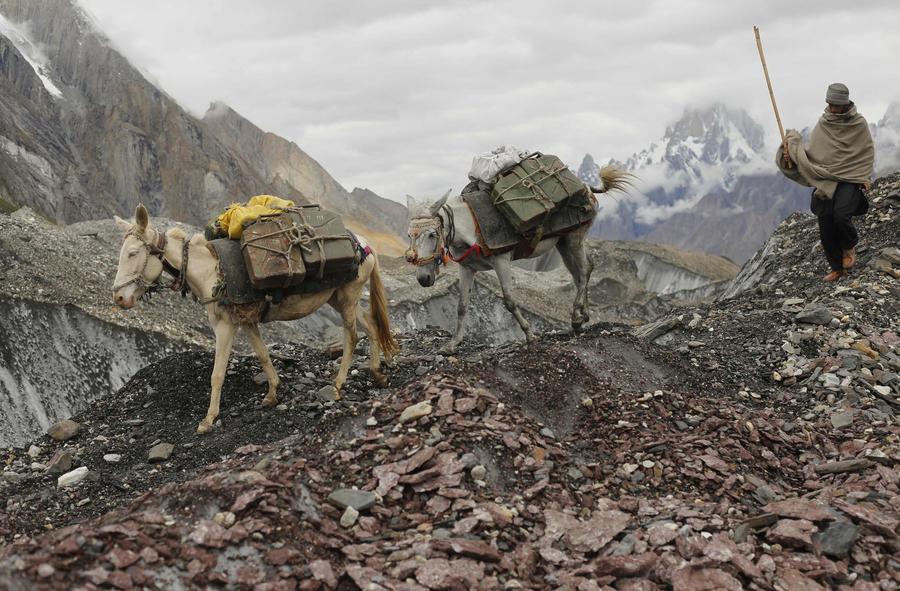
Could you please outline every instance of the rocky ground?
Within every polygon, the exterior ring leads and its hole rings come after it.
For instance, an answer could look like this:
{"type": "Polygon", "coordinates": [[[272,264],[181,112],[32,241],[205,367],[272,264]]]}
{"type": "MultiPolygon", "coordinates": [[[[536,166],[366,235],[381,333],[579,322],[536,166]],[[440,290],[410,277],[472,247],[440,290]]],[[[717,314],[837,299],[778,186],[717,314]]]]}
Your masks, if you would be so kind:
{"type": "Polygon", "coordinates": [[[472,346],[447,359],[436,353],[448,335],[431,329],[406,338],[385,389],[374,389],[360,360],[342,402],[329,401],[322,390],[335,369],[335,360],[299,345],[275,350],[283,385],[278,409],[258,407],[265,388],[252,358],[237,357],[230,367],[220,422],[206,438],[192,434],[206,407],[209,353],[180,353],[140,372],[124,389],[75,417],[81,429],[65,442],[46,437],[8,452],[0,488],[0,583],[12,588],[39,588],[416,589],[642,589],[891,590],[900,586],[900,424],[900,337],[896,248],[900,221],[900,175],[881,180],[873,191],[873,212],[865,219],[858,267],[844,283],[825,285],[814,220],[799,215],[788,219],[737,279],[728,298],[637,328],[600,323],[581,335],[546,335],[533,345],[472,346]],[[65,459],[63,483],[45,470],[65,459]]]}

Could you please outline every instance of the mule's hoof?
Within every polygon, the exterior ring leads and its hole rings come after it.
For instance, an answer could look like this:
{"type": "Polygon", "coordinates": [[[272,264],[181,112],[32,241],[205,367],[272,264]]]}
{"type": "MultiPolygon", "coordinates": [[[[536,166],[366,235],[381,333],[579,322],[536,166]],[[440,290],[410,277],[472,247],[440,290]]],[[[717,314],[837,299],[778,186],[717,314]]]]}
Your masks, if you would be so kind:
{"type": "Polygon", "coordinates": [[[196,432],[199,435],[205,434],[211,431],[213,425],[204,419],[199,425],[196,432]]]}
{"type": "Polygon", "coordinates": [[[439,349],[439,353],[444,355],[448,355],[456,353],[457,349],[457,344],[448,343],[439,349]]]}
{"type": "Polygon", "coordinates": [[[537,337],[533,334],[530,334],[526,335],[526,343],[531,344],[536,342],[537,341],[537,337]]]}
{"type": "Polygon", "coordinates": [[[262,401],[262,406],[267,408],[275,406],[278,404],[278,399],[274,396],[266,396],[262,401]]]}
{"type": "Polygon", "coordinates": [[[341,391],[336,391],[335,395],[334,396],[334,401],[338,401],[342,400],[342,394],[339,392],[341,391]]]}

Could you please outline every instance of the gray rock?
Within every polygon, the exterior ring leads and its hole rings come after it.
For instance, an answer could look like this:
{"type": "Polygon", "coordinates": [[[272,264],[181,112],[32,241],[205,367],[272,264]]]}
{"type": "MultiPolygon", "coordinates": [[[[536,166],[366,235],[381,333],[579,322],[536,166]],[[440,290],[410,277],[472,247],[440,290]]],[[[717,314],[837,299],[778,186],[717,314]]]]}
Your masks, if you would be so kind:
{"type": "Polygon", "coordinates": [[[825,388],[836,388],[840,386],[841,382],[840,378],[836,374],[832,373],[825,373],[821,375],[820,380],[825,388]]]}
{"type": "Polygon", "coordinates": [[[6,471],[1,473],[0,474],[0,480],[5,482],[16,483],[25,480],[28,476],[11,471],[6,471]]]}
{"type": "Polygon", "coordinates": [[[79,433],[81,427],[80,423],[67,419],[57,423],[50,427],[47,433],[51,438],[57,441],[65,441],[70,439],[79,433]]]}
{"type": "Polygon", "coordinates": [[[357,511],[361,512],[369,509],[375,505],[377,501],[377,497],[374,492],[349,489],[336,489],[327,498],[328,502],[337,507],[342,509],[351,507],[357,511]]]}
{"type": "Polygon", "coordinates": [[[340,525],[345,528],[349,528],[353,526],[356,522],[359,516],[359,512],[351,506],[347,506],[340,520],[340,525]]]}
{"type": "Polygon", "coordinates": [[[833,413],[831,416],[831,423],[835,429],[840,429],[848,426],[852,424],[854,415],[852,411],[849,410],[841,412],[833,413]]]}
{"type": "Polygon", "coordinates": [[[826,325],[830,323],[833,318],[832,314],[824,305],[818,304],[814,304],[806,307],[794,317],[796,321],[809,324],[826,325]]]}
{"type": "Polygon", "coordinates": [[[60,474],[68,472],[72,469],[73,461],[73,456],[71,452],[62,450],[58,450],[52,457],[48,463],[47,472],[51,474],[60,474]]]}
{"type": "Polygon", "coordinates": [[[338,393],[337,392],[333,385],[328,385],[321,388],[315,395],[318,400],[325,402],[336,401],[338,393]]]}
{"type": "Polygon", "coordinates": [[[849,520],[839,520],[830,523],[826,529],[813,537],[814,542],[823,554],[838,559],[846,557],[849,553],[858,536],[859,528],[849,520]]]}
{"type": "Polygon", "coordinates": [[[57,483],[58,488],[64,488],[73,486],[87,479],[95,479],[96,475],[92,474],[86,466],[82,466],[59,476],[57,483]]]}
{"type": "Polygon", "coordinates": [[[545,427],[540,430],[540,434],[545,437],[552,439],[556,439],[555,433],[550,429],[546,427],[545,427]]]}
{"type": "Polygon", "coordinates": [[[151,463],[160,462],[168,460],[174,451],[174,445],[169,443],[159,443],[151,448],[148,453],[148,461],[151,463]]]}
{"type": "Polygon", "coordinates": [[[255,375],[252,379],[255,384],[260,385],[265,384],[267,381],[267,377],[265,373],[264,372],[260,372],[255,375]]]}
{"type": "Polygon", "coordinates": [[[37,458],[43,451],[41,447],[32,444],[27,451],[27,455],[31,458],[37,458]]]}
{"type": "Polygon", "coordinates": [[[478,465],[474,466],[471,470],[470,474],[474,480],[481,480],[483,481],[486,476],[487,471],[484,465],[478,465]]]}
{"type": "Polygon", "coordinates": [[[429,370],[430,369],[426,366],[418,366],[415,371],[415,375],[418,376],[422,376],[426,374],[429,370]]]}
{"type": "Polygon", "coordinates": [[[469,469],[475,466],[478,462],[477,458],[474,454],[469,452],[464,454],[460,457],[460,460],[463,464],[466,469],[469,469]]]}

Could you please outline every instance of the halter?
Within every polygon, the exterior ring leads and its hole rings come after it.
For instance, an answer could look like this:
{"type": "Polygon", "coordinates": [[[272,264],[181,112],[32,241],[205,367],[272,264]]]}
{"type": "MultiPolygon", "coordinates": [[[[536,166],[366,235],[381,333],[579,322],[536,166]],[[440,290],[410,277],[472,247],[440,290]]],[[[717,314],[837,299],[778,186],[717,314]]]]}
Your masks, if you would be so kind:
{"type": "Polygon", "coordinates": [[[445,242],[444,227],[443,221],[440,216],[436,215],[429,218],[419,218],[411,220],[409,229],[410,241],[410,246],[405,254],[407,262],[417,266],[424,266],[437,260],[438,264],[445,263],[446,251],[444,246],[445,242]],[[437,237],[434,252],[425,257],[420,257],[416,249],[416,241],[423,233],[430,230],[435,230],[437,237]]]}
{"type": "Polygon", "coordinates": [[[120,284],[113,286],[112,290],[115,292],[134,283],[144,291],[140,299],[149,299],[152,293],[156,291],[162,286],[160,282],[161,274],[151,282],[147,282],[144,275],[151,256],[155,257],[161,262],[164,271],[168,272],[174,279],[168,286],[171,290],[180,291],[183,298],[189,288],[186,281],[186,274],[189,242],[186,238],[183,245],[181,270],[177,269],[166,260],[164,255],[168,239],[166,233],[161,231],[156,231],[157,235],[156,243],[150,243],[144,238],[143,233],[132,228],[124,236],[131,236],[139,240],[145,248],[146,254],[142,268],[134,277],[120,284]]]}
{"type": "Polygon", "coordinates": [[[455,235],[455,221],[453,211],[449,205],[445,204],[439,209],[447,215],[446,223],[449,227],[449,231],[445,233],[444,220],[439,214],[429,218],[418,218],[411,220],[409,232],[410,236],[410,247],[406,252],[406,260],[410,263],[420,267],[437,260],[438,265],[442,264],[446,265],[450,260],[460,263],[471,255],[483,256],[481,246],[476,242],[468,248],[458,257],[454,257],[446,244],[451,243],[455,235]],[[435,230],[438,237],[434,252],[425,258],[420,258],[415,247],[416,240],[424,231],[435,230]]]}

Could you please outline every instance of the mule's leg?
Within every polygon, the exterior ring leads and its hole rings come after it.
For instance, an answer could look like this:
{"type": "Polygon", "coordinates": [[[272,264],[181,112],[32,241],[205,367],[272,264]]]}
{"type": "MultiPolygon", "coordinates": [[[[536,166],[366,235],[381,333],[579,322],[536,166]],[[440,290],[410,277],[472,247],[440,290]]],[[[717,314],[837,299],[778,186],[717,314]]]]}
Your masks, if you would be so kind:
{"type": "Polygon", "coordinates": [[[356,328],[356,310],[358,306],[360,288],[354,289],[348,285],[337,290],[328,303],[341,314],[343,329],[343,348],[341,361],[338,373],[333,386],[337,392],[336,399],[341,399],[341,389],[346,380],[352,360],[355,347],[358,341],[358,336],[356,328]]]}
{"type": "Polygon", "coordinates": [[[564,264],[572,276],[575,284],[575,295],[571,321],[573,330],[577,332],[589,319],[588,310],[588,286],[590,275],[593,269],[593,263],[586,251],[583,232],[575,232],[562,237],[557,245],[564,264]]]}
{"type": "Polygon", "coordinates": [[[237,326],[224,314],[214,320],[213,328],[216,338],[214,366],[211,377],[211,394],[209,408],[206,416],[198,426],[197,433],[202,434],[210,431],[219,414],[221,392],[237,326]]]}
{"type": "Polygon", "coordinates": [[[374,321],[367,317],[371,313],[366,313],[358,305],[356,315],[356,321],[368,337],[369,349],[369,359],[370,371],[376,384],[380,387],[386,386],[388,382],[386,377],[381,370],[381,355],[380,346],[377,337],[371,327],[374,325],[374,321]]]}
{"type": "Polygon", "coordinates": [[[476,271],[464,265],[462,263],[459,267],[459,280],[458,284],[459,288],[458,317],[456,331],[451,340],[441,350],[446,353],[454,353],[464,337],[468,305],[470,298],[476,271]]]}
{"type": "Polygon", "coordinates": [[[267,347],[260,334],[258,324],[247,324],[243,327],[260,362],[263,371],[267,377],[268,391],[262,402],[263,406],[270,407],[277,404],[277,390],[280,383],[280,380],[268,353],[267,347]]]}
{"type": "Polygon", "coordinates": [[[501,255],[494,258],[492,262],[495,271],[497,275],[503,295],[505,306],[515,318],[518,323],[525,334],[527,343],[533,342],[536,338],[532,332],[529,324],[517,306],[512,295],[512,284],[511,257],[508,255],[501,255]]]}

